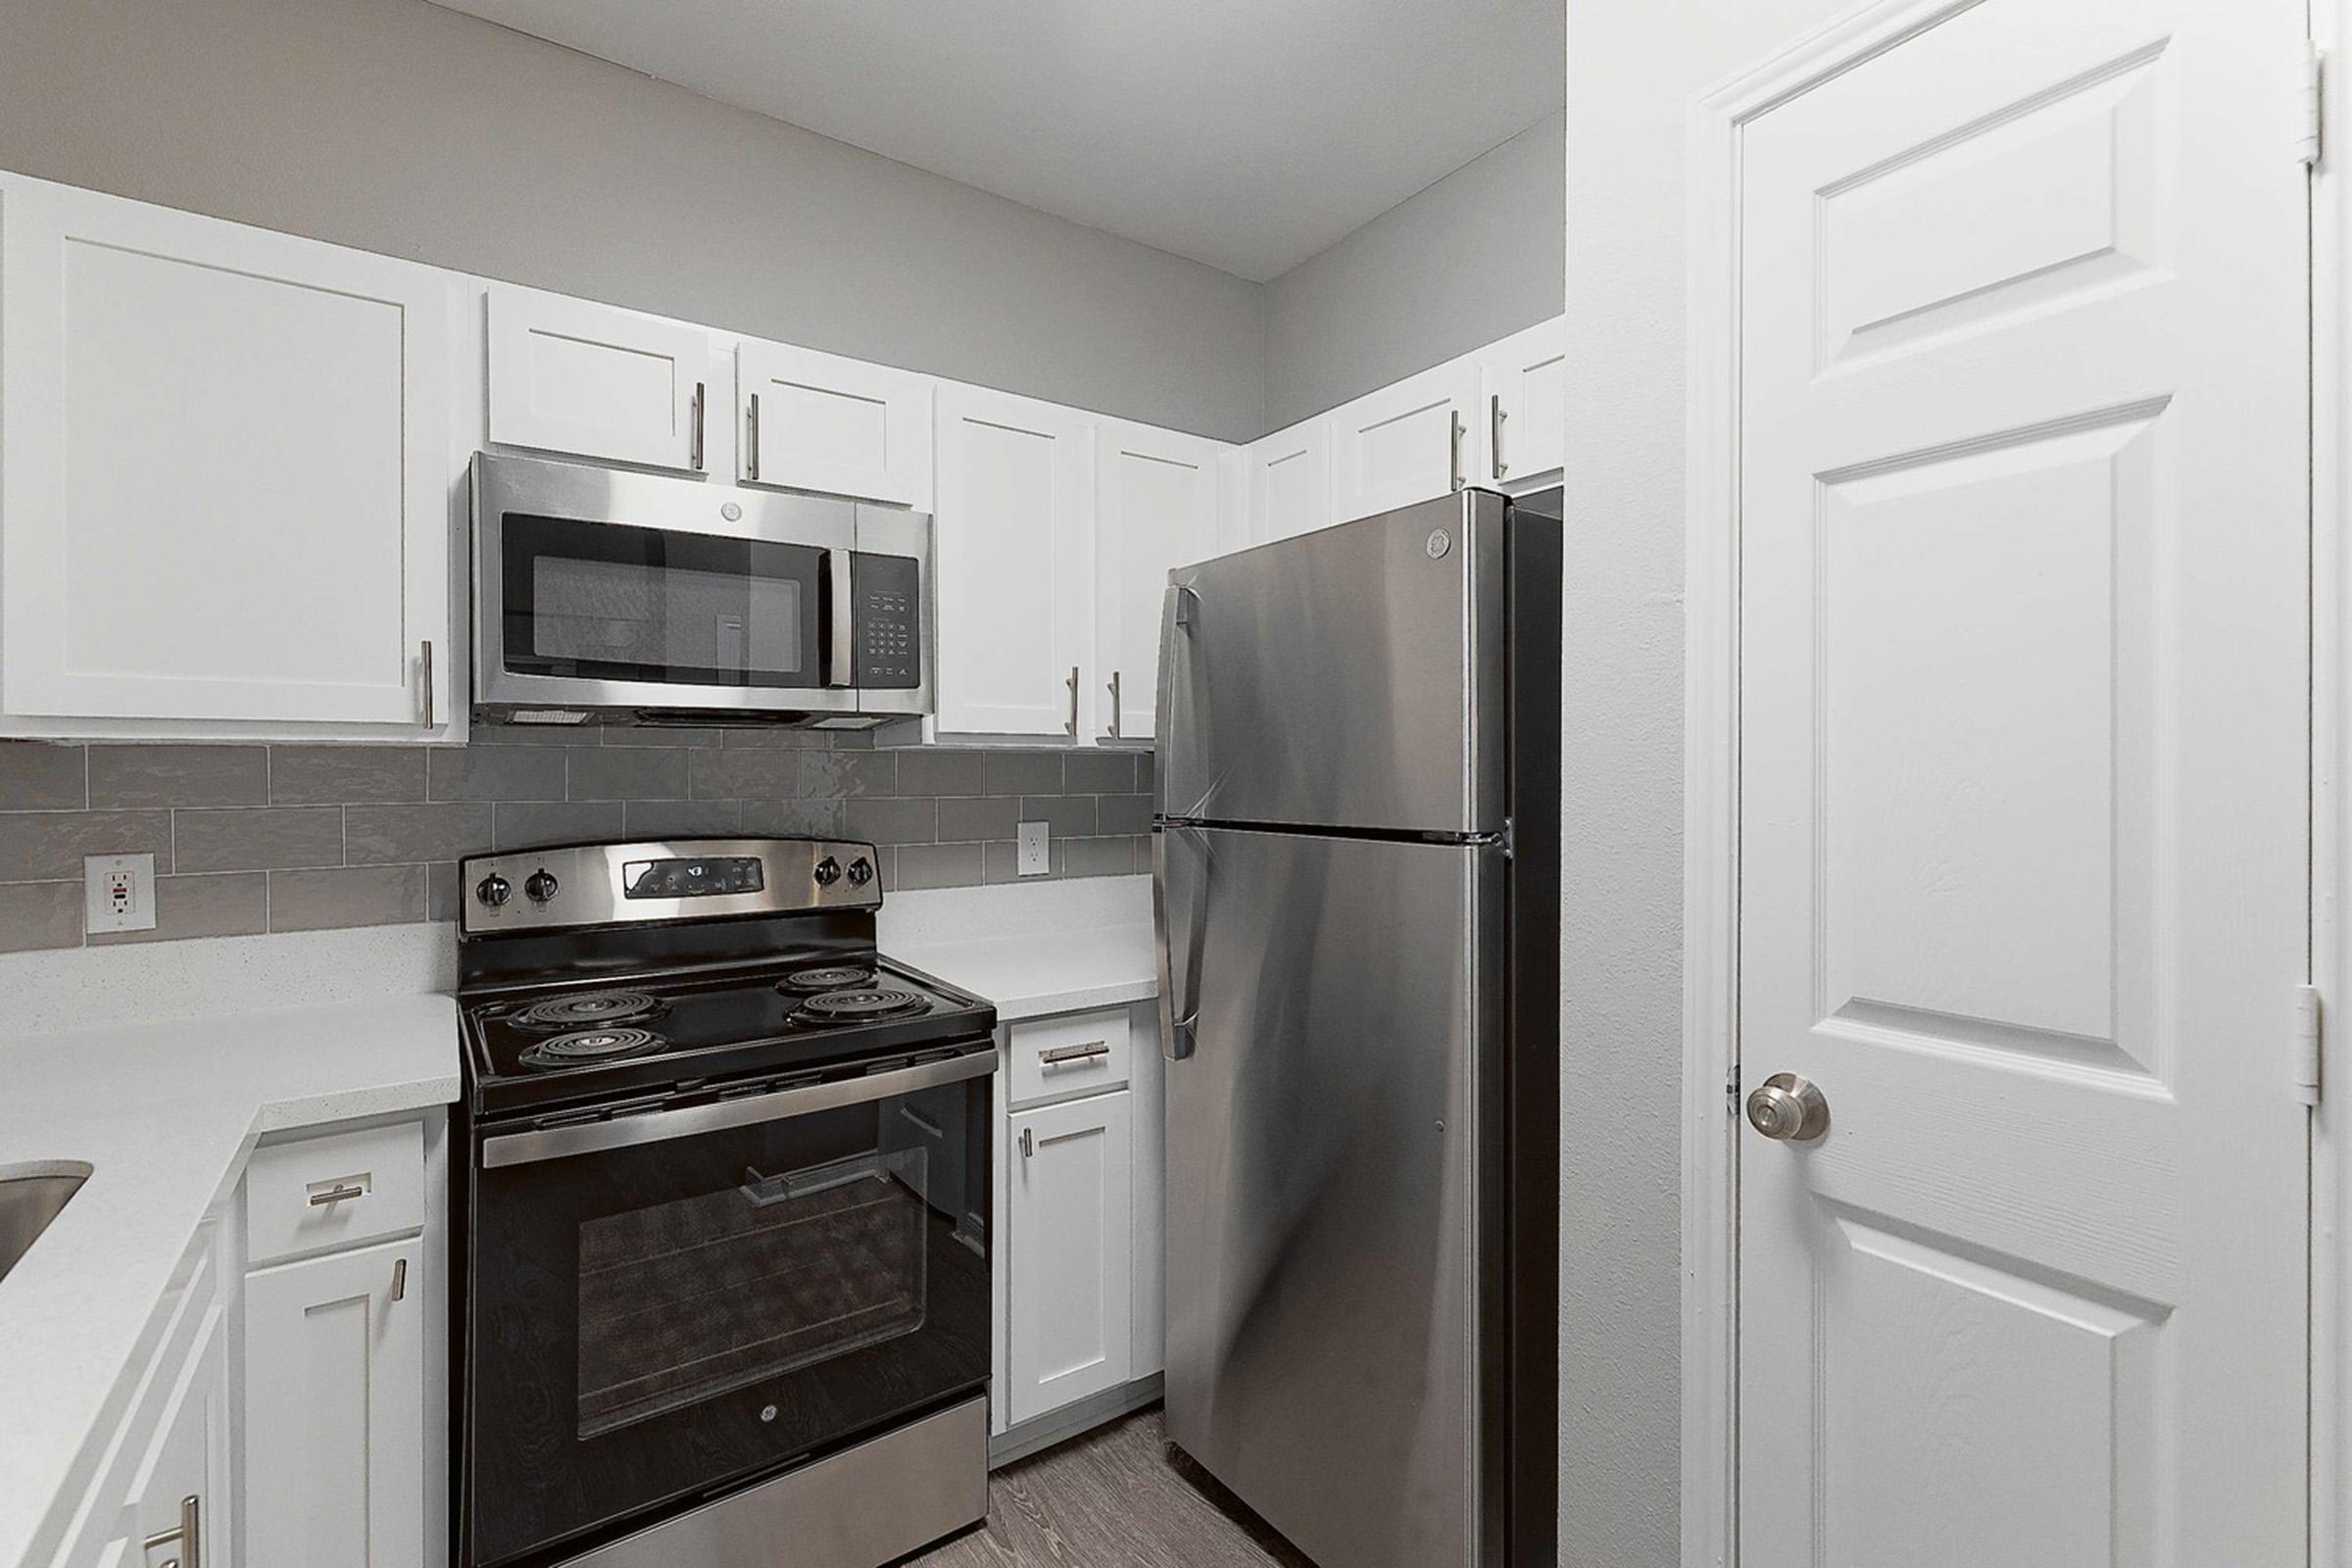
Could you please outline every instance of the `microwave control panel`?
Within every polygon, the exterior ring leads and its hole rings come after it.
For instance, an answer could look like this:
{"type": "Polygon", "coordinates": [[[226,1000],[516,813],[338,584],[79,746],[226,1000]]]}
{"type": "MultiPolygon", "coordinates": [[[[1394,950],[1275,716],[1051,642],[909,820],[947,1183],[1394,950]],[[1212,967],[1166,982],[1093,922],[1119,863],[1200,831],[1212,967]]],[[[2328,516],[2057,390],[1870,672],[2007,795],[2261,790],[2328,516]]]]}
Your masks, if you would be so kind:
{"type": "Polygon", "coordinates": [[[854,560],[853,588],[855,603],[855,683],[858,688],[910,690],[922,686],[922,593],[920,563],[914,558],[859,553],[854,560]]]}

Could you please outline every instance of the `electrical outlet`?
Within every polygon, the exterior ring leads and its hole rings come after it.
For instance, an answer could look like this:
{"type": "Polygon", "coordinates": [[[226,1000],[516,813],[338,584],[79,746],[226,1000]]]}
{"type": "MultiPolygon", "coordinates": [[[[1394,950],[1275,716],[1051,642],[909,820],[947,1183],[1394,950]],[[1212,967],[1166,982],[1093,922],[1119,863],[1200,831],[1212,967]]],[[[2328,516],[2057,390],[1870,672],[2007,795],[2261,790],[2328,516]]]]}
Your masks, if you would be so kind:
{"type": "Polygon", "coordinates": [[[1049,824],[1041,821],[1023,821],[1016,824],[1017,851],[1016,875],[1032,876],[1049,874],[1051,866],[1049,824]]]}
{"type": "Polygon", "coordinates": [[[91,934],[152,930],[156,927],[154,856],[150,854],[84,857],[85,886],[85,931],[91,934]]]}

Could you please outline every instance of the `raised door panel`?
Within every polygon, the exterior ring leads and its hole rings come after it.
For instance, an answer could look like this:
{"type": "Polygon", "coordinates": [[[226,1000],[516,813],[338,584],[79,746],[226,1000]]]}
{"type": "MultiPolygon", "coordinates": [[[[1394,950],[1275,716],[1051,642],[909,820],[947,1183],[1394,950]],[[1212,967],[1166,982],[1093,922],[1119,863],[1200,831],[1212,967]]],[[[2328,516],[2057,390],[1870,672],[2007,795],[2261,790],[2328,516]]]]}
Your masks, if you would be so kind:
{"type": "Polygon", "coordinates": [[[1218,461],[1225,448],[1211,440],[1112,420],[1098,428],[1096,457],[1097,494],[1098,630],[1094,696],[1105,720],[1097,731],[1106,738],[1149,738],[1153,734],[1162,605],[1170,569],[1217,553],[1218,461]]]}
{"type": "Polygon", "coordinates": [[[1009,1420],[1017,1424],[1129,1381],[1132,1291],[1130,1092],[1120,1091],[1013,1115],[1008,1122],[1009,1420]]]}
{"type": "Polygon", "coordinates": [[[245,1339],[247,1568],[397,1568],[418,1562],[424,1543],[423,1242],[413,1239],[257,1271],[247,1277],[245,1339]]]}
{"type": "Polygon", "coordinates": [[[1984,0],[1757,119],[1741,148],[1740,1054],[1744,1091],[1783,1071],[1810,1078],[1829,1102],[1828,1132],[1806,1145],[1740,1135],[1740,1558],[1750,1568],[1896,1561],[1922,1568],[2214,1563],[2281,1568],[2305,1558],[2308,1121],[2286,1065],[2290,1001],[2307,971],[2308,559],[2305,177],[2256,126],[2283,122],[2272,62],[2295,54],[2301,9],[2270,0],[1984,0]]]}
{"type": "Polygon", "coordinates": [[[710,363],[710,336],[701,328],[613,307],[519,288],[495,286],[488,291],[488,434],[491,442],[691,472],[706,470],[710,363]]]}
{"type": "Polygon", "coordinates": [[[954,734],[1077,736],[1093,575],[1091,456],[1088,421],[1073,411],[981,388],[942,386],[938,402],[938,504],[934,534],[939,591],[939,732],[954,734]]]}
{"type": "Polygon", "coordinates": [[[1465,358],[1418,374],[1347,405],[1330,415],[1334,506],[1338,520],[1350,520],[1439,497],[1461,488],[1478,469],[1477,437],[1471,426],[1471,410],[1479,393],[1476,360],[1465,358]]]}
{"type": "Polygon", "coordinates": [[[5,636],[0,690],[11,719],[165,720],[416,727],[451,714],[451,504],[457,471],[449,440],[447,364],[462,295],[451,277],[421,267],[63,187],[11,179],[0,190],[6,291],[0,301],[0,429],[9,457],[0,480],[5,636]]]}
{"type": "Polygon", "coordinates": [[[1557,475],[1563,466],[1565,440],[1565,318],[1539,324],[1489,347],[1478,355],[1485,418],[1481,482],[1513,492],[1557,475]]]}
{"type": "Polygon", "coordinates": [[[1245,450],[1250,515],[1248,544],[1273,542],[1325,526],[1336,520],[1331,470],[1331,425],[1327,416],[1312,419],[1262,438],[1245,450]]]}
{"type": "Polygon", "coordinates": [[[774,343],[747,341],[737,347],[737,395],[743,430],[741,480],[830,493],[931,510],[933,495],[932,389],[929,380],[910,372],[774,343]]]}

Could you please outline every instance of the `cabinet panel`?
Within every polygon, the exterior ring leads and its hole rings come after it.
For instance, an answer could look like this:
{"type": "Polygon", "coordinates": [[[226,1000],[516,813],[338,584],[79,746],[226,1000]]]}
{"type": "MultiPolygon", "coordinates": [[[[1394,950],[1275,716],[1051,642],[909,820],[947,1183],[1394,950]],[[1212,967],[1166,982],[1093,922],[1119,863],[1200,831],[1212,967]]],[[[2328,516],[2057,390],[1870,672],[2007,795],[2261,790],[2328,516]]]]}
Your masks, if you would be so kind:
{"type": "Polygon", "coordinates": [[[806,489],[932,510],[932,391],[927,379],[908,372],[775,343],[746,341],[737,346],[738,417],[744,432],[739,478],[747,482],[806,489]]]}
{"type": "Polygon", "coordinates": [[[1413,376],[1341,408],[1331,415],[1335,511],[1339,520],[1349,520],[1446,495],[1461,487],[1478,468],[1477,434],[1471,427],[1471,411],[1479,390],[1475,361],[1463,358],[1413,376]]]}
{"type": "Polygon", "coordinates": [[[1014,1106],[1120,1087],[1129,1080],[1131,1051],[1128,1008],[1118,1007],[1012,1023],[1005,1031],[1009,1042],[1008,1098],[1014,1106]]]}
{"type": "Polygon", "coordinates": [[[455,279],[427,268],[39,182],[0,184],[5,285],[0,313],[0,433],[9,457],[0,483],[0,577],[5,579],[0,693],[11,717],[310,722],[417,727],[428,711],[447,722],[458,659],[449,641],[451,502],[457,470],[449,437],[447,368],[461,294],[455,279]]]}
{"type": "Polygon", "coordinates": [[[1558,474],[1564,463],[1564,415],[1565,319],[1553,318],[1482,350],[1479,357],[1485,425],[1483,482],[1512,491],[1558,474]]]}
{"type": "Polygon", "coordinates": [[[488,435],[492,442],[693,472],[706,468],[704,446],[709,411],[710,340],[702,329],[600,304],[501,285],[488,294],[488,435]]]}
{"type": "Polygon", "coordinates": [[[1336,520],[1331,468],[1331,424],[1327,416],[1312,419],[1260,439],[1245,450],[1250,512],[1248,544],[1272,542],[1323,527],[1336,520]]]}
{"type": "Polygon", "coordinates": [[[1139,1380],[1165,1370],[1165,1271],[1164,1217],[1165,1195],[1164,1060],[1158,1046],[1158,1019],[1156,1003],[1144,1003],[1132,1008],[1131,1139],[1132,1145],[1131,1240],[1133,1287],[1131,1306],[1131,1380],[1139,1380]]]}
{"type": "Polygon", "coordinates": [[[1010,1116],[1008,1221],[1009,1419],[1016,1424],[1123,1383],[1129,1379],[1132,1283],[1130,1093],[1119,1091],[1010,1116]]]}
{"type": "Polygon", "coordinates": [[[122,1538],[126,1560],[159,1563],[172,1559],[212,1564],[231,1563],[229,1519],[230,1478],[230,1386],[225,1302],[215,1301],[195,1348],[183,1364],[163,1416],[133,1475],[122,1517],[122,1538]],[[181,1532],[193,1528],[198,1542],[192,1548],[181,1532]],[[146,1549],[143,1543],[169,1535],[174,1538],[146,1549]]]}
{"type": "Polygon", "coordinates": [[[1092,694],[1102,719],[1094,732],[1106,738],[1151,738],[1154,731],[1161,608],[1169,570],[1216,554],[1219,442],[1119,421],[1107,421],[1098,428],[1096,458],[1097,498],[1098,621],[1092,694]]]}
{"type": "Polygon", "coordinates": [[[424,1521],[423,1243],[414,1239],[253,1272],[247,1279],[245,1336],[247,1568],[393,1568],[420,1560],[424,1521]]]}
{"type": "Polygon", "coordinates": [[[1092,563],[1091,455],[1087,420],[1075,411],[981,389],[946,384],[938,395],[938,500],[935,529],[940,639],[938,730],[945,733],[1075,736],[1078,675],[1091,623],[1092,563]]]}

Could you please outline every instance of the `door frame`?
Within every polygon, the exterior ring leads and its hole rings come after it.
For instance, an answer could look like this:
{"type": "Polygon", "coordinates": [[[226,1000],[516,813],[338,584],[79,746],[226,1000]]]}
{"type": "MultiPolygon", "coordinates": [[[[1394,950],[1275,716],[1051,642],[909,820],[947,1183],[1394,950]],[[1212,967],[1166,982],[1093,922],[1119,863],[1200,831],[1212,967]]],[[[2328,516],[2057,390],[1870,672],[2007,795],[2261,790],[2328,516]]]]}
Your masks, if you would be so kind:
{"type": "MultiPolygon", "coordinates": [[[[1976,7],[1983,0],[1867,0],[1696,96],[1688,115],[1685,736],[1680,1560],[1684,1568],[1735,1568],[1739,1558],[1739,945],[1741,152],[1747,124],[1860,64],[1976,7]]],[[[2332,426],[2352,416],[2352,299],[2335,299],[2352,288],[2352,187],[2322,161],[2313,190],[2313,638],[2311,938],[2313,980],[2328,996],[2352,975],[2352,918],[2337,913],[2352,885],[2352,713],[2336,714],[2352,697],[2352,561],[2340,546],[2342,509],[2352,505],[2352,430],[2334,439],[2332,426]]],[[[2329,1124],[2338,1098],[2314,1117],[2311,1222],[2310,1562],[2352,1568],[2352,1475],[2337,1474],[2352,1438],[2352,1285],[2338,1230],[2352,1215],[2352,1126],[2329,1124]]],[[[2341,59],[2352,40],[2352,0],[2321,0],[2311,19],[2321,44],[2341,59]]],[[[2330,144],[2352,139],[2346,101],[2351,63],[2325,74],[2325,128],[2330,144]]],[[[2327,1077],[2352,1072],[2332,1027],[2324,1043],[2327,1077]]],[[[2290,62],[2280,62],[2281,91],[2291,85],[2290,62]]]]}

